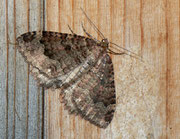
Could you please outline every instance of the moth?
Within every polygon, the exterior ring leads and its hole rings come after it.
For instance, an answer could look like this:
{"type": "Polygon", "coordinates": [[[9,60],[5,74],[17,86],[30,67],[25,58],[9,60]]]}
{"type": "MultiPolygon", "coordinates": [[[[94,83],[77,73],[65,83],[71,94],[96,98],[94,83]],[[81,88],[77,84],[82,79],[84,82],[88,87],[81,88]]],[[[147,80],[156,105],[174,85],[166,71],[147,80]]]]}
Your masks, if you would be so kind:
{"type": "MultiPolygon", "coordinates": [[[[26,61],[30,66],[30,71],[31,73],[37,81],[38,85],[47,88],[58,88],[61,90],[61,94],[65,107],[70,113],[74,114],[79,115],[86,120],[95,125],[101,128],[106,128],[112,121],[116,106],[116,98],[114,78],[114,73],[112,61],[109,53],[117,54],[109,49],[109,43],[107,39],[102,39],[102,42],[95,39],[83,29],[88,36],[88,37],[81,36],[73,33],[71,34],[47,31],[42,31],[38,32],[34,31],[23,34],[17,38],[17,48],[26,61]]],[[[95,27],[98,32],[100,31],[95,27]]],[[[87,15],[85,14],[88,19],[87,15]]]]}
{"type": "Polygon", "coordinates": [[[61,88],[61,93],[65,107],[70,113],[74,113],[79,115],[86,120],[95,125],[102,128],[106,128],[110,123],[112,121],[115,110],[116,102],[116,98],[114,80],[114,76],[113,65],[110,57],[107,52],[108,48],[108,43],[105,39],[100,42],[88,37],[81,36],[74,34],[70,34],[54,32],[46,31],[38,32],[34,31],[32,32],[28,32],[18,37],[16,41],[17,43],[17,48],[26,61],[30,65],[31,73],[37,81],[39,86],[47,88],[61,88]]]}

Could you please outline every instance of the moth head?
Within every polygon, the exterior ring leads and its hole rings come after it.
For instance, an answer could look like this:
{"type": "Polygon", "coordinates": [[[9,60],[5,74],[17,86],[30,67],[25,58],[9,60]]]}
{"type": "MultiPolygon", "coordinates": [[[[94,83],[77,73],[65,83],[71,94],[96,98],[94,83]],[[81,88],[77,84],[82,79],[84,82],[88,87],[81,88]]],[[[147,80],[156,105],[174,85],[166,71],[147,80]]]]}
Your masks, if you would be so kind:
{"type": "Polygon", "coordinates": [[[102,38],[101,45],[102,47],[106,49],[109,47],[109,42],[107,38],[103,39],[102,38]]]}

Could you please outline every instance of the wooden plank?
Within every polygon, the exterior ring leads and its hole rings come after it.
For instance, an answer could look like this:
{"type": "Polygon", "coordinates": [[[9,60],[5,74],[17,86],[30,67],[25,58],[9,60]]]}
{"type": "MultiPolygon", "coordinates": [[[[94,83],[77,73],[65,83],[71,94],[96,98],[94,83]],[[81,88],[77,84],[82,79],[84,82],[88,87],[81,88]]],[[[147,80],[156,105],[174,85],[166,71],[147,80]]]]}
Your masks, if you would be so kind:
{"type": "MultiPolygon", "coordinates": [[[[46,98],[47,113],[48,121],[45,126],[49,128],[47,128],[47,133],[46,133],[48,138],[56,138],[54,137],[61,138],[59,137],[63,138],[65,134],[67,138],[71,138],[71,133],[69,133],[67,134],[66,130],[67,132],[69,128],[68,124],[69,120],[69,116],[67,116],[63,114],[64,112],[63,107],[59,100],[59,92],[57,92],[53,90],[51,91],[49,90],[47,95],[46,98]],[[60,127],[58,126],[63,124],[65,124],[68,126],[62,126],[60,127]]],[[[69,6],[65,5],[63,5],[65,1],[61,1],[59,4],[60,1],[52,0],[46,0],[46,29],[49,30],[56,31],[60,31],[60,19],[62,14],[60,14],[61,13],[59,10],[59,6],[63,7],[69,10],[70,12],[69,6]],[[54,17],[53,21],[52,18],[52,17],[54,17]],[[59,13],[60,15],[59,17],[59,13]]],[[[68,2],[70,2],[67,4],[71,5],[72,4],[69,0],[68,2]]],[[[66,18],[62,19],[65,21],[68,19],[66,18]]]]}
{"type": "MultiPolygon", "coordinates": [[[[95,33],[93,28],[91,28],[91,25],[87,22],[86,17],[81,13],[83,12],[79,9],[82,8],[87,11],[88,11],[88,16],[93,19],[91,20],[95,23],[98,23],[98,19],[96,15],[98,13],[98,9],[97,7],[98,1],[84,1],[84,3],[79,0],[80,1],[74,1],[74,7],[72,7],[74,12],[73,15],[73,23],[75,31],[75,33],[79,34],[80,35],[87,36],[83,30],[81,25],[81,21],[82,22],[84,26],[88,33],[89,32],[94,37],[98,38],[98,34],[96,32],[95,33]],[[82,15],[83,16],[76,16],[78,15],[82,15]],[[89,14],[90,12],[90,16],[89,14]]],[[[75,138],[82,138],[80,139],[87,138],[92,138],[92,139],[96,138],[100,138],[100,129],[95,126],[84,120],[82,120],[82,118],[78,116],[79,117],[75,117],[75,125],[78,124],[78,128],[77,126],[76,129],[73,129],[76,131],[75,138]],[[77,134],[78,133],[80,134],[77,134]],[[87,134],[84,134],[85,133],[87,134]]],[[[104,1],[105,3],[107,2],[105,1],[104,1]]]]}
{"type": "Polygon", "coordinates": [[[160,77],[160,83],[159,81],[160,87],[159,85],[160,91],[160,95],[159,100],[161,103],[157,111],[156,116],[157,118],[154,126],[154,133],[156,136],[156,138],[166,138],[166,126],[162,126],[167,124],[166,123],[166,96],[167,98],[166,94],[168,90],[166,90],[167,84],[166,78],[167,78],[166,74],[167,70],[167,60],[166,62],[167,54],[167,49],[166,34],[167,36],[166,29],[166,24],[165,20],[166,14],[164,8],[165,10],[165,1],[161,0],[162,1],[152,1],[148,0],[150,1],[142,1],[141,4],[141,32],[142,30],[141,37],[141,48],[143,53],[143,57],[146,58],[151,65],[154,65],[155,68],[160,77]]]}
{"type": "Polygon", "coordinates": [[[28,66],[20,54],[16,53],[16,49],[14,43],[17,36],[30,30],[40,30],[42,26],[42,20],[41,16],[43,11],[41,9],[42,1],[27,1],[1,0],[1,10],[0,14],[1,22],[0,28],[1,44],[1,49],[0,53],[1,61],[0,63],[1,67],[0,71],[1,79],[0,83],[1,101],[0,109],[1,111],[0,117],[1,125],[0,132],[1,138],[40,138],[42,135],[42,98],[41,89],[37,87],[36,83],[33,78],[29,75],[29,71],[28,66]]]}
{"type": "MultiPolygon", "coordinates": [[[[42,89],[37,87],[37,83],[36,82],[32,76],[29,76],[29,96],[27,102],[28,100],[28,134],[28,138],[40,138],[43,129],[42,128],[42,108],[43,110],[42,102],[41,102],[43,97],[42,94],[42,89]]],[[[29,1],[29,31],[37,31],[42,30],[41,21],[41,17],[42,13],[41,8],[41,0],[33,0],[29,1]]]]}
{"type": "MultiPolygon", "coordinates": [[[[53,133],[52,137],[51,135],[50,137],[51,131],[55,128],[56,128],[59,123],[59,119],[54,118],[58,115],[60,116],[59,113],[59,109],[56,107],[60,106],[58,104],[53,106],[50,105],[52,104],[48,102],[57,102],[53,100],[53,96],[54,98],[59,94],[55,92],[50,92],[46,90],[45,97],[45,129],[45,134],[46,138],[52,138],[59,137],[62,129],[57,129],[57,133],[53,133]],[[52,109],[56,109],[58,111],[53,111],[52,113],[51,107],[52,109]],[[50,125],[49,122],[55,123],[51,125],[50,125]]],[[[52,0],[53,1],[49,1],[45,0],[45,30],[50,30],[54,31],[59,28],[58,19],[59,16],[53,12],[58,12],[57,7],[59,6],[58,1],[52,0]],[[49,19],[49,15],[54,16],[54,18],[51,22],[49,19]],[[53,7],[52,10],[50,10],[47,8],[51,5],[53,7]],[[50,28],[48,27],[52,25],[50,24],[54,24],[54,27],[50,28]],[[55,9],[57,10],[54,10],[55,9]]]]}
{"type": "MultiPolygon", "coordinates": [[[[111,0],[100,1],[100,0],[97,3],[97,12],[96,16],[97,20],[96,24],[98,28],[109,41],[113,41],[111,39],[115,36],[111,36],[113,35],[112,24],[113,20],[112,19],[112,4],[117,4],[116,2],[114,3],[111,2],[111,0]]],[[[114,124],[112,123],[105,129],[106,130],[97,128],[98,132],[94,136],[93,138],[95,139],[97,135],[102,139],[105,138],[109,139],[111,138],[115,138],[114,130],[116,132],[113,128],[113,126],[114,124]]],[[[98,39],[101,40],[105,38],[100,37],[99,33],[98,35],[98,39]]],[[[92,13],[92,16],[94,12],[90,10],[91,11],[87,11],[88,13],[92,13]]],[[[116,97],[118,93],[116,89],[116,97]]],[[[90,25],[88,29],[92,27],[90,25]]],[[[93,130],[94,127],[93,126],[91,130],[93,130]]],[[[115,118],[114,116],[113,120],[113,122],[115,118]]],[[[115,70],[114,68],[114,72],[115,74],[115,70]]],[[[90,135],[86,137],[88,138],[90,135]]],[[[116,83],[115,86],[117,86],[116,83]]],[[[114,67],[114,62],[113,65],[114,67]]],[[[93,32],[95,31],[91,31],[93,32]]],[[[93,34],[95,33],[91,33],[93,34]]],[[[113,62],[113,59],[112,60],[113,62]]],[[[116,77],[116,74],[115,75],[116,77]]],[[[87,129],[88,131],[88,128],[87,129]]]]}
{"type": "MultiPolygon", "coordinates": [[[[29,70],[28,66],[25,62],[22,56],[18,53],[16,55],[16,85],[15,104],[15,111],[17,112],[15,116],[15,138],[27,138],[28,134],[28,106],[29,88],[29,75],[28,70],[29,70]]],[[[28,31],[29,29],[29,2],[27,1],[16,1],[15,6],[16,4],[16,9],[15,13],[16,17],[16,35],[18,36],[28,31]]]]}
{"type": "MultiPolygon", "coordinates": [[[[17,106],[17,102],[24,102],[20,104],[18,104],[17,109],[19,108],[19,113],[18,111],[20,119],[16,118],[16,128],[15,135],[18,139],[19,137],[24,138],[40,138],[42,133],[42,115],[41,117],[42,111],[42,98],[41,89],[37,87],[37,85],[32,76],[29,75],[29,66],[25,63],[23,58],[21,57],[19,53],[17,53],[17,79],[24,77],[21,81],[16,81],[16,104],[17,106]],[[21,75],[18,74],[22,72],[27,74],[21,75]],[[24,81],[24,84],[22,84],[22,81],[24,81]],[[20,91],[17,90],[20,89],[20,91]]],[[[18,35],[24,33],[28,31],[38,30],[42,30],[41,23],[41,17],[42,13],[41,8],[41,2],[40,0],[38,1],[23,1],[16,3],[16,15],[18,15],[16,22],[17,31],[18,35]],[[20,26],[22,28],[17,28],[20,26]]]]}
{"type": "MultiPolygon", "coordinates": [[[[84,1],[84,3],[79,0],[73,1],[73,3],[70,1],[62,1],[59,3],[56,1],[47,1],[47,30],[52,30],[64,32],[68,32],[67,29],[67,24],[71,25],[74,32],[78,34],[83,34],[80,22],[84,20],[86,30],[93,36],[97,35],[92,26],[88,24],[87,19],[83,17],[80,7],[86,10],[86,12],[92,21],[96,24],[99,29],[103,31],[104,35],[111,40],[115,41],[122,46],[141,54],[141,42],[142,44],[141,35],[142,31],[141,31],[140,10],[141,5],[140,1],[136,1],[133,3],[129,1],[124,2],[120,1],[113,2],[109,0],[103,1],[84,1]]],[[[144,137],[155,136],[153,133],[151,114],[156,110],[154,108],[156,104],[152,105],[153,108],[151,110],[151,103],[155,102],[156,98],[157,90],[148,93],[151,95],[145,94],[141,94],[135,93],[131,90],[131,92],[128,92],[128,81],[125,85],[128,93],[127,102],[132,94],[134,98],[126,104],[117,104],[117,110],[121,109],[121,106],[127,107],[128,105],[132,105],[132,101],[138,99],[137,107],[129,109],[123,109],[124,117],[118,118],[118,116],[122,114],[118,111],[114,121],[106,130],[100,129],[91,124],[84,120],[79,117],[69,116],[62,106],[59,101],[59,96],[58,91],[49,91],[46,103],[48,107],[48,111],[47,113],[48,117],[48,121],[46,126],[48,126],[48,137],[51,138],[95,138],[114,138],[135,137],[140,138],[144,137]],[[135,109],[132,114],[132,118],[137,112],[137,116],[136,121],[129,118],[127,122],[126,114],[133,109],[135,109]],[[141,107],[138,105],[144,105],[143,110],[146,112],[140,112],[141,107]],[[150,101],[145,102],[144,99],[146,98],[150,98],[150,101]],[[139,124],[139,128],[136,128],[135,124],[139,124]],[[123,122],[127,123],[120,126],[122,121],[123,122]],[[148,112],[150,107],[150,109],[151,112],[148,112]],[[145,106],[149,106],[149,109],[145,106]],[[124,128],[124,130],[119,130],[124,128]],[[138,95],[134,96],[134,94],[138,95]]],[[[120,98],[123,94],[120,78],[124,76],[120,74],[129,73],[124,69],[124,73],[118,69],[123,68],[121,61],[126,61],[121,59],[124,57],[120,57],[113,56],[113,61],[115,65],[115,69],[116,89],[121,89],[121,92],[117,90],[117,97],[120,98]]],[[[136,65],[134,61],[135,69],[139,71],[138,66],[145,68],[142,64],[136,65]]],[[[134,77],[140,79],[137,73],[134,77]]],[[[103,38],[97,37],[101,40],[103,38]]],[[[133,63],[132,60],[129,64],[133,63]]],[[[143,80],[147,82],[147,80],[143,80]]],[[[144,93],[143,91],[140,93],[144,93]]]]}
{"type": "Polygon", "coordinates": [[[166,43],[167,50],[166,57],[167,66],[166,77],[167,88],[166,97],[166,117],[167,115],[166,122],[166,130],[167,138],[180,138],[180,100],[180,67],[180,39],[180,1],[176,0],[172,1],[168,0],[167,2],[166,0],[166,32],[167,30],[166,43]]]}
{"type": "Polygon", "coordinates": [[[0,91],[1,95],[0,100],[0,132],[1,138],[77,138],[81,139],[86,138],[107,138],[105,139],[115,138],[180,138],[179,130],[180,130],[179,122],[180,112],[179,92],[180,80],[179,60],[180,56],[179,39],[179,0],[169,1],[161,0],[157,1],[147,0],[125,1],[119,0],[115,1],[107,0],[102,1],[76,0],[72,1],[70,0],[64,1],[48,0],[30,1],[0,0],[0,60],[0,91]],[[85,35],[81,27],[81,22],[83,22],[86,29],[91,35],[101,40],[102,38],[98,35],[82,13],[80,7],[84,9],[90,18],[107,38],[111,41],[142,56],[146,62],[142,64],[137,60],[124,55],[117,56],[111,55],[114,66],[117,100],[117,107],[114,119],[109,127],[105,130],[96,127],[88,122],[77,116],[69,115],[60,102],[59,94],[59,90],[49,90],[45,92],[45,120],[43,124],[43,112],[42,89],[38,88],[32,76],[29,75],[29,68],[19,53],[16,53],[15,46],[7,41],[14,42],[17,36],[27,31],[38,30],[42,29],[63,32],[70,32],[67,26],[69,24],[75,33],[85,35]],[[158,82],[154,75],[160,75],[160,81],[158,82]],[[159,106],[153,118],[153,114],[157,105],[159,106]],[[42,18],[45,14],[45,20],[42,18]]]}
{"type": "Polygon", "coordinates": [[[15,97],[16,91],[15,93],[16,82],[15,84],[16,76],[16,52],[15,45],[10,43],[11,42],[13,42],[14,43],[16,38],[15,29],[16,31],[15,22],[15,18],[14,14],[15,14],[14,6],[14,2],[13,0],[9,0],[7,3],[7,7],[6,7],[8,11],[7,17],[7,21],[6,24],[8,28],[8,36],[9,42],[7,42],[8,47],[9,46],[8,50],[7,50],[9,54],[7,58],[8,58],[8,98],[7,96],[8,102],[8,107],[7,105],[8,111],[8,124],[6,128],[8,129],[7,133],[7,137],[9,138],[13,138],[15,135],[15,97]]]}
{"type": "Polygon", "coordinates": [[[6,97],[7,99],[7,67],[8,69],[7,62],[7,52],[8,46],[6,45],[7,37],[6,17],[7,12],[6,7],[6,2],[5,0],[1,0],[0,3],[1,3],[0,8],[0,23],[1,21],[0,28],[0,62],[0,96],[1,94],[0,101],[0,126],[0,134],[2,138],[6,138],[7,132],[7,131],[6,127],[8,123],[7,120],[7,102],[8,104],[6,97]]]}

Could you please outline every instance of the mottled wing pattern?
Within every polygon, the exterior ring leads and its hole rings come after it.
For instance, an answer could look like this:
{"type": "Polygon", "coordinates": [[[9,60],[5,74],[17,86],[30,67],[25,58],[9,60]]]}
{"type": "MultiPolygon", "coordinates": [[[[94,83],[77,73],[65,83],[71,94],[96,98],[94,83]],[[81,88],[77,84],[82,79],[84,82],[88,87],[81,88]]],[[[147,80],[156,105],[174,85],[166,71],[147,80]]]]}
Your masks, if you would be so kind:
{"type": "Polygon", "coordinates": [[[92,39],[74,34],[69,34],[54,32],[45,31],[41,32],[29,32],[24,34],[17,38],[17,47],[19,51],[30,65],[31,69],[31,72],[37,81],[39,85],[48,88],[53,87],[61,89],[61,93],[65,107],[71,113],[79,114],[80,116],[94,124],[102,128],[106,128],[112,120],[115,109],[116,99],[115,93],[114,78],[113,67],[111,59],[107,53],[105,48],[102,47],[102,44],[98,43],[92,39]]]}
{"type": "MultiPolygon", "coordinates": [[[[31,67],[31,73],[33,74],[39,85],[43,86],[48,88],[53,86],[57,88],[62,86],[63,83],[68,83],[72,78],[76,78],[78,70],[83,63],[89,62],[94,63],[101,53],[101,48],[96,49],[95,47],[97,47],[96,42],[91,39],[73,34],[69,34],[54,32],[44,31],[39,33],[37,32],[29,32],[24,34],[17,38],[18,50],[24,57],[31,67]]],[[[90,68],[88,63],[88,67],[84,68],[81,72],[82,73],[90,68]]]]}
{"type": "Polygon", "coordinates": [[[74,84],[70,85],[64,89],[64,93],[63,91],[64,96],[64,100],[66,108],[67,109],[72,113],[80,114],[83,118],[98,126],[102,128],[106,128],[108,126],[112,119],[114,114],[116,102],[115,88],[114,83],[114,78],[113,67],[111,59],[108,54],[104,54],[101,58],[98,59],[98,61],[95,66],[90,69],[87,73],[82,75],[77,81],[74,81],[74,84]]]}

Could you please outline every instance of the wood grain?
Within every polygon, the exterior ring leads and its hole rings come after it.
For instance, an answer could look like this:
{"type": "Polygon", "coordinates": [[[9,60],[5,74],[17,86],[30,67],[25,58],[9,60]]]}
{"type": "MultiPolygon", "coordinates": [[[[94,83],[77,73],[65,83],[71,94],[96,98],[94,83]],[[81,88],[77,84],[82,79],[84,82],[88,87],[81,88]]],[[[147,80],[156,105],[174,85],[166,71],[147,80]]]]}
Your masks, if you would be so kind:
{"type": "Polygon", "coordinates": [[[1,80],[0,82],[2,91],[0,91],[1,95],[1,102],[0,109],[2,113],[0,113],[4,116],[0,118],[1,130],[0,132],[1,138],[37,138],[41,137],[42,125],[41,119],[42,103],[41,105],[42,95],[39,93],[41,92],[33,78],[29,75],[29,71],[28,66],[24,61],[22,57],[19,53],[16,53],[15,42],[16,37],[21,34],[28,31],[33,30],[38,30],[40,26],[41,11],[39,10],[41,6],[39,1],[27,1],[5,0],[1,0],[2,5],[1,11],[1,23],[0,27],[1,31],[1,47],[0,47],[2,55],[0,56],[2,67],[1,65],[2,70],[0,70],[1,74],[7,76],[1,76],[1,80]]]}
{"type": "MultiPolygon", "coordinates": [[[[172,138],[180,138],[180,78],[180,49],[179,44],[180,32],[180,4],[178,0],[115,0],[117,1],[106,0],[102,1],[98,0],[35,0],[28,1],[24,0],[0,0],[0,81],[0,91],[1,95],[0,100],[0,132],[1,138],[58,138],[65,139],[69,138],[88,139],[103,138],[107,139],[122,138],[155,138],[159,139],[172,138]],[[159,103],[154,118],[150,118],[150,122],[145,121],[149,118],[140,120],[141,115],[148,116],[149,112],[144,110],[144,115],[140,113],[143,112],[143,104],[148,106],[147,109],[151,108],[149,104],[154,97],[143,94],[143,99],[138,98],[140,106],[130,105],[129,100],[136,100],[136,95],[141,96],[135,92],[134,93],[121,91],[123,85],[129,82],[124,80],[126,75],[126,68],[130,68],[130,64],[135,66],[130,70],[134,72],[133,77],[146,77],[147,71],[138,64],[138,60],[131,60],[131,62],[124,56],[111,56],[114,64],[116,89],[117,90],[118,102],[116,115],[112,123],[106,130],[100,129],[94,126],[77,116],[69,115],[60,102],[59,94],[59,90],[47,90],[43,95],[43,89],[37,87],[36,82],[29,73],[29,67],[24,61],[20,54],[16,51],[14,43],[17,36],[27,31],[40,30],[48,30],[71,33],[66,25],[70,25],[73,30],[76,34],[85,35],[81,26],[81,21],[89,33],[100,40],[102,39],[88,22],[80,9],[81,7],[85,10],[89,17],[109,40],[121,46],[138,54],[145,60],[149,67],[153,67],[160,79],[156,87],[160,90],[157,94],[159,103]],[[127,115],[129,104],[131,108],[138,109],[139,111],[133,110],[130,117],[136,115],[134,123],[127,124],[129,120],[127,115]],[[127,109],[118,116],[118,111],[122,111],[125,107],[127,109]],[[145,127],[143,131],[143,137],[140,128],[145,127]],[[43,105],[43,100],[45,96],[45,105],[43,105]],[[137,126],[131,126],[137,122],[137,126]],[[124,75],[122,75],[121,71],[124,71],[124,75]],[[148,127],[149,131],[144,130],[148,127]],[[124,127],[128,129],[124,131],[124,127]],[[137,73],[143,73],[143,75],[137,73]]],[[[145,82],[143,86],[137,86],[136,91],[146,86],[145,82]]],[[[129,86],[129,88],[124,87],[124,89],[131,90],[133,86],[129,86]]],[[[131,82],[132,76],[127,76],[131,82]]]]}
{"type": "MultiPolygon", "coordinates": [[[[0,66],[0,80],[1,78],[0,87],[0,91],[1,95],[0,100],[0,112],[1,110],[0,117],[0,124],[1,124],[0,128],[0,132],[2,136],[1,137],[5,138],[7,133],[7,132],[6,128],[8,124],[7,119],[8,119],[7,110],[8,112],[7,105],[7,95],[8,95],[7,91],[8,85],[7,87],[7,82],[6,80],[8,79],[7,74],[8,76],[7,71],[8,67],[7,60],[8,54],[7,52],[8,48],[6,44],[6,36],[7,32],[6,23],[4,22],[0,25],[0,36],[1,34],[0,41],[0,59],[1,59],[0,66]],[[3,80],[5,81],[2,81],[3,80]]],[[[0,7],[0,21],[4,21],[6,20],[6,12],[7,14],[6,5],[6,1],[2,1],[0,7]]]]}

